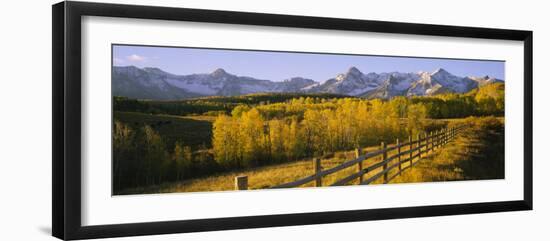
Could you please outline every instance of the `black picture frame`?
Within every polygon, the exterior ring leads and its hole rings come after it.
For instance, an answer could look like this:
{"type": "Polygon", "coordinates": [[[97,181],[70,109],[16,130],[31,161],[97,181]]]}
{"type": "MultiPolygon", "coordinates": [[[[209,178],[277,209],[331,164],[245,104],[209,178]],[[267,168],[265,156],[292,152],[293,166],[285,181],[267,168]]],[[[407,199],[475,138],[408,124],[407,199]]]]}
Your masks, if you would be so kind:
{"type": "Polygon", "coordinates": [[[52,229],[53,236],[64,240],[176,233],[283,226],[405,218],[481,213],[526,210],[532,210],[533,199],[532,186],[532,121],[533,31],[528,31],[405,23],[268,14],[175,8],[81,2],[61,2],[52,6],[53,26],[52,40],[53,118],[52,122],[53,142],[52,158],[53,162],[52,229]],[[413,207],[355,210],[275,215],[271,215],[156,222],[122,224],[91,226],[82,226],[81,221],[81,128],[81,20],[82,16],[96,16],[220,23],[336,30],[364,31],[369,32],[459,37],[523,41],[524,45],[524,164],[524,190],[523,199],[498,202],[470,203],[451,205],[440,205],[413,207]]]}

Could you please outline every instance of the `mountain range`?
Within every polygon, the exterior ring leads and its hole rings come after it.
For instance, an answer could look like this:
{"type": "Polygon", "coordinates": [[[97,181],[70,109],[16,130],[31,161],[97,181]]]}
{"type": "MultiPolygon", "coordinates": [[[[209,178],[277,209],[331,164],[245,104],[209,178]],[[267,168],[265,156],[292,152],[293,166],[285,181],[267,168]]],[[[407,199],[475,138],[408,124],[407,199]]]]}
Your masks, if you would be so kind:
{"type": "Polygon", "coordinates": [[[140,99],[169,100],[208,96],[233,96],[256,93],[329,93],[370,98],[381,98],[385,99],[397,96],[429,96],[444,93],[463,93],[490,83],[503,82],[503,80],[487,76],[479,77],[458,77],[441,68],[431,72],[404,73],[400,72],[380,73],[371,72],[366,74],[354,67],[349,68],[345,73],[338,74],[334,77],[323,82],[317,82],[308,78],[296,77],[280,81],[274,81],[242,76],[233,75],[220,68],[210,73],[201,74],[177,75],[166,72],[158,68],[127,66],[114,66],[112,70],[112,95],[140,99]]]}

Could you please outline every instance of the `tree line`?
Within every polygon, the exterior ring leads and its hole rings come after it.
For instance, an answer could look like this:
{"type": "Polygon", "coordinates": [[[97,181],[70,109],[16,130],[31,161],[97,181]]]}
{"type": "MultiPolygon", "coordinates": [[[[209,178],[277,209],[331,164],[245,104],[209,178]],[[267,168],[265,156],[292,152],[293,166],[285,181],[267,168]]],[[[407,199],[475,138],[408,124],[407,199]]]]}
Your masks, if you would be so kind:
{"type": "Polygon", "coordinates": [[[301,97],[322,98],[326,99],[339,98],[343,98],[347,96],[332,94],[325,94],[281,93],[257,93],[238,96],[214,96],[180,100],[165,101],[147,100],[141,100],[118,96],[113,97],[113,108],[115,111],[134,112],[157,114],[182,115],[216,115],[222,113],[230,113],[237,105],[268,105],[274,103],[279,103],[284,102],[301,97]]]}
{"type": "Polygon", "coordinates": [[[211,154],[206,148],[202,148],[195,150],[179,141],[174,144],[174,148],[170,150],[167,147],[166,140],[159,135],[151,126],[145,125],[140,128],[132,128],[128,125],[119,121],[115,121],[113,131],[113,190],[115,194],[126,188],[132,188],[153,185],[157,185],[166,182],[177,181],[208,174],[219,171],[219,166],[214,162],[211,154]]]}
{"type": "Polygon", "coordinates": [[[396,102],[370,101],[351,98],[317,102],[313,100],[296,100],[289,104],[285,105],[289,114],[282,117],[278,105],[274,106],[244,107],[235,108],[231,116],[225,115],[218,116],[213,126],[213,151],[216,162],[222,166],[229,168],[258,166],[273,163],[290,161],[308,157],[317,156],[369,145],[385,141],[395,140],[395,138],[417,133],[423,129],[421,122],[426,118],[426,110],[421,104],[408,104],[404,109],[407,120],[401,120],[396,102]],[[399,123],[404,121],[409,124],[404,126],[399,123]]]}

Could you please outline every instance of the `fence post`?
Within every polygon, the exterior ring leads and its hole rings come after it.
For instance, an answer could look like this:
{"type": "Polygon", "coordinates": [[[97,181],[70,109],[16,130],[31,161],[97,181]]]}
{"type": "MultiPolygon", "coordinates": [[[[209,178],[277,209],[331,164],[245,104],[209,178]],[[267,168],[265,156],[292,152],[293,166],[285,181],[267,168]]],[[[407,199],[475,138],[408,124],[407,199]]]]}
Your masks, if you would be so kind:
{"type": "Polygon", "coordinates": [[[440,144],[440,140],[441,132],[439,129],[437,132],[436,130],[436,148],[439,148],[440,144]]]}
{"type": "Polygon", "coordinates": [[[412,164],[413,150],[413,145],[412,136],[409,136],[409,140],[408,138],[409,144],[409,159],[410,165],[412,168],[412,164]]]}
{"type": "Polygon", "coordinates": [[[424,132],[424,149],[423,147],[425,155],[425,157],[428,153],[428,133],[424,132]]]}
{"type": "Polygon", "coordinates": [[[451,140],[455,138],[455,128],[453,127],[451,127],[451,140]]]}
{"type": "Polygon", "coordinates": [[[447,144],[447,139],[448,135],[447,137],[448,132],[448,128],[445,128],[444,130],[443,141],[444,139],[443,143],[444,145],[447,144]]]}
{"type": "Polygon", "coordinates": [[[248,188],[248,177],[246,176],[238,176],[236,177],[235,178],[235,190],[247,190],[248,188]]]}
{"type": "MultiPolygon", "coordinates": [[[[384,163],[383,167],[383,171],[386,171],[388,166],[388,163],[386,162],[387,156],[387,152],[386,147],[387,147],[385,142],[381,142],[381,147],[383,151],[382,156],[382,160],[384,163]]],[[[387,183],[388,179],[388,172],[385,172],[384,175],[384,183],[387,183]]]]}
{"type": "Polygon", "coordinates": [[[322,171],[321,160],[320,158],[315,158],[314,161],[315,174],[316,176],[315,187],[321,187],[322,185],[322,177],[318,174],[322,171]]]}
{"type": "Polygon", "coordinates": [[[433,152],[433,132],[430,132],[429,135],[428,141],[429,139],[428,146],[428,150],[429,152],[433,152]]]}
{"type": "Polygon", "coordinates": [[[446,128],[444,128],[442,130],[441,141],[441,145],[442,147],[445,143],[445,138],[446,128]]]}
{"type": "Polygon", "coordinates": [[[446,131],[445,127],[442,131],[441,136],[441,146],[444,146],[445,142],[445,129],[446,131]]]}
{"type": "Polygon", "coordinates": [[[435,130],[432,137],[432,151],[436,149],[437,147],[437,136],[438,132],[439,131],[435,130]]]}
{"type": "MultiPolygon", "coordinates": [[[[360,148],[356,148],[355,151],[355,158],[358,159],[361,155],[361,150],[360,148]]],[[[363,170],[363,160],[362,160],[358,162],[358,172],[362,172],[363,170]]],[[[359,177],[359,183],[360,185],[363,181],[363,175],[362,173],[359,177]]]]}
{"type": "Polygon", "coordinates": [[[432,149],[434,150],[437,149],[437,143],[438,131],[437,129],[434,133],[433,140],[432,147],[433,145],[432,149]]]}
{"type": "Polygon", "coordinates": [[[421,133],[417,134],[417,138],[418,144],[417,142],[418,155],[418,159],[421,159],[422,155],[421,148],[421,134],[419,134],[421,133]]]}
{"type": "Polygon", "coordinates": [[[453,127],[453,140],[456,136],[456,127],[453,127]]]}
{"type": "Polygon", "coordinates": [[[399,139],[397,137],[396,141],[397,151],[397,156],[399,165],[398,166],[399,170],[399,174],[400,176],[402,171],[401,158],[401,148],[399,139]]]}
{"type": "Polygon", "coordinates": [[[437,133],[437,147],[438,149],[441,144],[441,131],[440,129],[437,133]]]}
{"type": "Polygon", "coordinates": [[[428,147],[428,136],[426,132],[424,132],[423,135],[423,145],[424,147],[422,148],[424,155],[425,153],[424,157],[425,156],[427,155],[428,147]]]}

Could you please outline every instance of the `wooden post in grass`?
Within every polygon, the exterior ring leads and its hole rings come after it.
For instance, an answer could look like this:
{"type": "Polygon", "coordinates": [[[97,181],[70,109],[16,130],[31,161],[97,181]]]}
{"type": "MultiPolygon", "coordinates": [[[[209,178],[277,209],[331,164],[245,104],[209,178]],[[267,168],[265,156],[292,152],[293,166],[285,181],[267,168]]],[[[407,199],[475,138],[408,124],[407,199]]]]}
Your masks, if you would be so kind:
{"type": "Polygon", "coordinates": [[[441,147],[441,134],[443,131],[444,130],[439,130],[439,132],[437,134],[437,147],[438,149],[440,145],[441,147]]]}
{"type": "Polygon", "coordinates": [[[444,141],[444,128],[440,130],[440,138],[438,142],[439,142],[439,146],[442,146],[444,141]]]}
{"type": "Polygon", "coordinates": [[[246,176],[238,176],[236,177],[235,178],[235,190],[247,190],[248,188],[248,177],[246,176]]]}
{"type": "Polygon", "coordinates": [[[315,187],[321,187],[322,185],[322,177],[318,174],[322,171],[321,160],[320,158],[315,158],[314,161],[314,166],[316,178],[315,181],[315,187]]]}
{"type": "Polygon", "coordinates": [[[456,134],[456,127],[453,127],[452,130],[452,138],[454,141],[456,134]]]}
{"type": "Polygon", "coordinates": [[[424,132],[425,145],[424,150],[426,154],[427,155],[429,151],[429,136],[427,132],[424,132]]]}
{"type": "Polygon", "coordinates": [[[422,155],[421,140],[421,134],[417,134],[417,138],[418,144],[417,142],[418,155],[418,159],[421,159],[422,155]]]}
{"type": "Polygon", "coordinates": [[[426,144],[425,151],[426,149],[426,154],[428,154],[430,150],[430,133],[425,132],[427,133],[425,133],[426,139],[426,144]]]}
{"type": "Polygon", "coordinates": [[[445,145],[446,141],[446,128],[443,129],[442,138],[442,146],[445,145]]]}
{"type": "MultiPolygon", "coordinates": [[[[361,150],[360,148],[356,148],[355,151],[355,157],[356,159],[360,158],[361,154],[361,150]]],[[[363,160],[359,161],[357,166],[358,168],[358,172],[362,172],[363,170],[363,161],[361,161],[363,160]]],[[[359,177],[359,184],[363,182],[363,175],[362,173],[359,177]]]]}
{"type": "Polygon", "coordinates": [[[397,155],[399,166],[398,164],[399,171],[399,175],[400,175],[402,171],[401,158],[401,148],[399,139],[397,137],[396,141],[397,151],[397,155]]]}
{"type": "Polygon", "coordinates": [[[436,141],[437,139],[436,143],[438,143],[434,146],[437,146],[438,149],[440,144],[441,146],[441,130],[438,130],[437,132],[437,136],[436,141]]]}
{"type": "Polygon", "coordinates": [[[423,147],[425,155],[427,155],[428,151],[428,135],[425,131],[424,134],[424,149],[423,147]]]}
{"type": "Polygon", "coordinates": [[[432,150],[433,152],[436,148],[437,138],[437,131],[438,130],[434,131],[432,138],[432,150]]]}
{"type": "Polygon", "coordinates": [[[432,151],[434,151],[437,147],[437,134],[438,132],[439,131],[435,130],[432,136],[432,151]]]}
{"type": "Polygon", "coordinates": [[[428,143],[428,152],[432,152],[434,149],[434,136],[433,132],[430,131],[430,135],[428,137],[429,142],[428,143]]]}
{"type": "MultiPolygon", "coordinates": [[[[386,171],[388,166],[388,162],[386,162],[387,156],[387,147],[385,142],[381,142],[381,147],[383,152],[382,153],[382,161],[384,162],[383,167],[383,171],[386,171]]],[[[387,183],[388,179],[388,172],[385,172],[384,175],[384,183],[387,183]]]]}
{"type": "Polygon", "coordinates": [[[456,127],[452,127],[451,130],[451,139],[454,139],[455,137],[455,135],[456,127]]]}
{"type": "Polygon", "coordinates": [[[447,142],[447,139],[448,129],[446,128],[444,129],[443,140],[443,141],[444,146],[447,142]]]}
{"type": "Polygon", "coordinates": [[[431,145],[433,145],[432,149],[435,150],[438,148],[437,139],[438,141],[437,137],[438,139],[438,133],[439,133],[437,129],[434,133],[433,140],[433,144],[431,145]]]}
{"type": "Polygon", "coordinates": [[[409,141],[409,158],[410,166],[412,167],[413,150],[413,143],[412,136],[409,136],[408,143],[409,141]]]}

